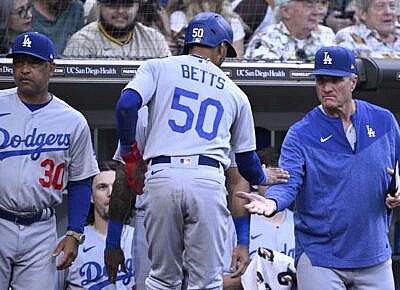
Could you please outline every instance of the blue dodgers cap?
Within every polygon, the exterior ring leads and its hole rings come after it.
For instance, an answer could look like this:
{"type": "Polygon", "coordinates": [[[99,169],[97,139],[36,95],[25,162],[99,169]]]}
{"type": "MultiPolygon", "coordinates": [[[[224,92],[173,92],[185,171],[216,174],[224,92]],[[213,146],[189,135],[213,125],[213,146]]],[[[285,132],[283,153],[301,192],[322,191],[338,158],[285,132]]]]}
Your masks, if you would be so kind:
{"type": "Polygon", "coordinates": [[[338,46],[332,46],[328,47],[323,47],[319,49],[316,53],[315,58],[315,64],[314,71],[310,74],[314,75],[318,75],[337,76],[342,77],[350,75],[352,73],[356,74],[357,72],[355,57],[352,51],[346,48],[338,46]]]}
{"type": "Polygon", "coordinates": [[[11,52],[6,56],[11,58],[19,54],[32,55],[30,56],[36,57],[42,60],[52,63],[54,62],[55,52],[55,46],[53,42],[46,36],[40,33],[36,32],[28,32],[18,35],[16,38],[11,49],[11,52]]]}

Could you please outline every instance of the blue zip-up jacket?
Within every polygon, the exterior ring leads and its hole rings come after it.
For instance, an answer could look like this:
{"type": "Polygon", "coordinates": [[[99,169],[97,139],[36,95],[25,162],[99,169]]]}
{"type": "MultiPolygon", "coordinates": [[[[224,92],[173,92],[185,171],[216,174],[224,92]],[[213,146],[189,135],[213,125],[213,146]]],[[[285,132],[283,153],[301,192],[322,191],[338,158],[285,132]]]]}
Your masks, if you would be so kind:
{"type": "Polygon", "coordinates": [[[286,208],[295,198],[296,204],[295,219],[296,257],[296,264],[301,254],[305,251],[314,266],[342,268],[360,268],[374,266],[387,260],[392,256],[388,236],[390,220],[385,200],[391,177],[386,171],[386,168],[394,168],[395,161],[399,154],[400,138],[399,126],[392,113],[387,110],[360,100],[356,100],[356,111],[351,117],[357,136],[354,152],[346,137],[341,119],[329,117],[316,107],[289,129],[282,146],[279,166],[289,171],[290,176],[289,183],[270,186],[265,197],[277,200],[278,211],[286,208]]]}

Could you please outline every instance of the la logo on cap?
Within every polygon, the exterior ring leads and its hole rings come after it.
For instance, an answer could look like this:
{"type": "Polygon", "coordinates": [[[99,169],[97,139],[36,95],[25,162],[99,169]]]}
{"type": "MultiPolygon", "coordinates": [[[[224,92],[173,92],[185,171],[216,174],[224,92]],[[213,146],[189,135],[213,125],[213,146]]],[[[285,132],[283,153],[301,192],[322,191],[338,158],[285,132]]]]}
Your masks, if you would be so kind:
{"type": "Polygon", "coordinates": [[[30,39],[28,35],[24,35],[24,39],[22,43],[22,46],[25,47],[31,48],[32,41],[30,39]]]}
{"type": "Polygon", "coordinates": [[[324,52],[324,56],[323,63],[325,65],[329,64],[330,66],[332,63],[332,59],[329,54],[328,52],[324,52]]]}

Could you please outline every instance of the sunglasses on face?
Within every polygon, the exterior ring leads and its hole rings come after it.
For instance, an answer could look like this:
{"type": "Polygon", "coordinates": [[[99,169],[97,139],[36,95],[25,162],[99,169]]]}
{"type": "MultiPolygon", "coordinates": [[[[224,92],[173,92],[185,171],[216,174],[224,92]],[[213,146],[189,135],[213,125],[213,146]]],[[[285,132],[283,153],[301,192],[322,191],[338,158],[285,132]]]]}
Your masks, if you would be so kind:
{"type": "Polygon", "coordinates": [[[18,8],[13,10],[10,14],[17,15],[22,19],[26,18],[32,7],[32,3],[30,2],[27,3],[27,4],[18,8]]]}

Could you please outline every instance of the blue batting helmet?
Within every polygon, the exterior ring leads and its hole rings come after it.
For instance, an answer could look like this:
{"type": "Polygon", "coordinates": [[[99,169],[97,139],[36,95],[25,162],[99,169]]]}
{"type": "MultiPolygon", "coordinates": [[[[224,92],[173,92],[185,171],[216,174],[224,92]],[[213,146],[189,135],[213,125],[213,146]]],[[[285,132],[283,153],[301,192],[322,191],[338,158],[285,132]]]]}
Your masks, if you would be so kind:
{"type": "Polygon", "coordinates": [[[188,26],[185,37],[184,52],[186,55],[188,52],[188,50],[191,45],[199,45],[211,47],[217,47],[221,42],[226,42],[228,47],[227,57],[236,57],[237,55],[235,50],[232,45],[233,41],[233,32],[231,26],[220,14],[209,12],[204,12],[196,15],[191,21],[188,26]]]}

